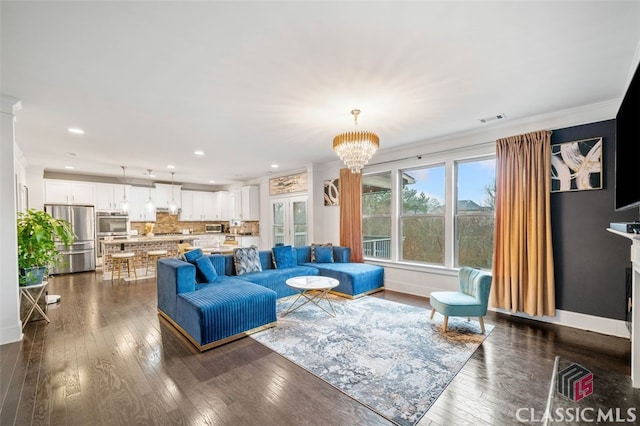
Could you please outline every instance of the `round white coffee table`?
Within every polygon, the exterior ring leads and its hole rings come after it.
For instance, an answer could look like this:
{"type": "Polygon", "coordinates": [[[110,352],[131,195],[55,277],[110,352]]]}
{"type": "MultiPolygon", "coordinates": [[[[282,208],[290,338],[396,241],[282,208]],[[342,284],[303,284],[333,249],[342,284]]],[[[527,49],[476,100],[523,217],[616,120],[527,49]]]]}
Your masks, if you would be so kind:
{"type": "Polygon", "coordinates": [[[288,314],[311,302],[328,314],[335,317],[336,313],[328,296],[329,291],[339,285],[339,281],[333,278],[320,276],[300,276],[286,280],[286,285],[293,288],[299,292],[298,296],[285,312],[283,316],[288,314]],[[331,308],[330,312],[318,303],[324,299],[331,308]],[[296,306],[296,303],[302,298],[306,299],[300,304],[296,306]]]}

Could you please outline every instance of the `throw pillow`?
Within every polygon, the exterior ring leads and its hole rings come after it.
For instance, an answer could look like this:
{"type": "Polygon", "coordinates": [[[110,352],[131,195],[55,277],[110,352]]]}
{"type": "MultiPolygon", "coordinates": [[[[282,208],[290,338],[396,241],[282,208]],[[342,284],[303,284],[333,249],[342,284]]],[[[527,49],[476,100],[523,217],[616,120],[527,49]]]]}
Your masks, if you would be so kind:
{"type": "Polygon", "coordinates": [[[184,257],[187,262],[195,264],[195,260],[203,256],[203,251],[199,248],[198,248],[184,253],[184,257]]]}
{"type": "Polygon", "coordinates": [[[333,252],[333,246],[319,246],[315,248],[315,263],[334,263],[333,252]]]}
{"type": "Polygon", "coordinates": [[[316,249],[319,247],[332,247],[332,243],[328,243],[324,244],[311,244],[311,248],[310,261],[312,262],[316,262],[316,249]]]}
{"type": "Polygon", "coordinates": [[[262,270],[259,254],[258,250],[256,246],[253,246],[248,248],[239,248],[235,249],[233,254],[236,273],[236,275],[240,275],[252,272],[258,272],[262,270]]]}
{"type": "Polygon", "coordinates": [[[215,268],[208,257],[202,256],[195,260],[196,272],[198,276],[198,281],[200,282],[211,283],[215,281],[217,277],[217,272],[215,268]]]}
{"type": "Polygon", "coordinates": [[[286,246],[279,246],[273,247],[272,252],[272,256],[274,265],[276,269],[280,269],[298,266],[291,245],[286,246]]]}

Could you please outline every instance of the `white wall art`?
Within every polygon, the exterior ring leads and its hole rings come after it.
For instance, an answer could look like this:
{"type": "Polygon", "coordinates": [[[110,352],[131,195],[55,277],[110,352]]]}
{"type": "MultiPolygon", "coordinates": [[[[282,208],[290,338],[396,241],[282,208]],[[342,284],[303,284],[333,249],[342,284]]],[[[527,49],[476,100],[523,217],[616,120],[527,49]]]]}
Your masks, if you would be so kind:
{"type": "Polygon", "coordinates": [[[602,174],[602,137],[586,139],[551,145],[551,192],[558,192],[602,189],[603,185],[602,174]]]}

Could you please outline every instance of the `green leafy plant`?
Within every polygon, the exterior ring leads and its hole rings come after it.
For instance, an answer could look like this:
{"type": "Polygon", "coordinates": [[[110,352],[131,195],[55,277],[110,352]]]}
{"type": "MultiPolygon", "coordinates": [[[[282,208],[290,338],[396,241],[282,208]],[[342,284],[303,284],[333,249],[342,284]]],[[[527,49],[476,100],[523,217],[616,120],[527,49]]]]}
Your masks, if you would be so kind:
{"type": "Polygon", "coordinates": [[[30,209],[25,212],[19,212],[17,220],[18,254],[18,264],[20,272],[19,283],[24,285],[33,283],[33,273],[30,268],[49,268],[60,263],[61,257],[56,244],[62,244],[67,248],[73,244],[75,237],[70,223],[66,220],[54,218],[50,214],[40,210],[30,209]]]}

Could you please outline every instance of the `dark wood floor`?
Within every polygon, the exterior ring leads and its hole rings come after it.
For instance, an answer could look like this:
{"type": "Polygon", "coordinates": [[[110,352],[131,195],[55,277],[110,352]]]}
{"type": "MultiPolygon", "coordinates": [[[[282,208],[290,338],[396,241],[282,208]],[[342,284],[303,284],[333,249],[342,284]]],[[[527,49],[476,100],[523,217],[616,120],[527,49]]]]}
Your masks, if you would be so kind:
{"type": "MultiPolygon", "coordinates": [[[[100,281],[93,272],[56,277],[51,283],[48,293],[62,295],[61,304],[49,306],[50,325],[43,321],[30,322],[25,328],[23,342],[0,346],[0,425],[50,424],[55,425],[134,424],[187,425],[389,425],[389,422],[321,380],[251,339],[246,338],[200,354],[157,315],[155,280],[115,284],[100,281]]],[[[615,378],[618,394],[640,407],[640,393],[630,387],[630,344],[628,340],[489,313],[486,322],[497,326],[421,421],[419,425],[516,424],[516,409],[527,406],[540,411],[545,407],[555,356],[561,356],[589,367],[603,369],[608,377],[615,378]]],[[[376,296],[428,308],[428,300],[386,291],[376,296]]]]}

